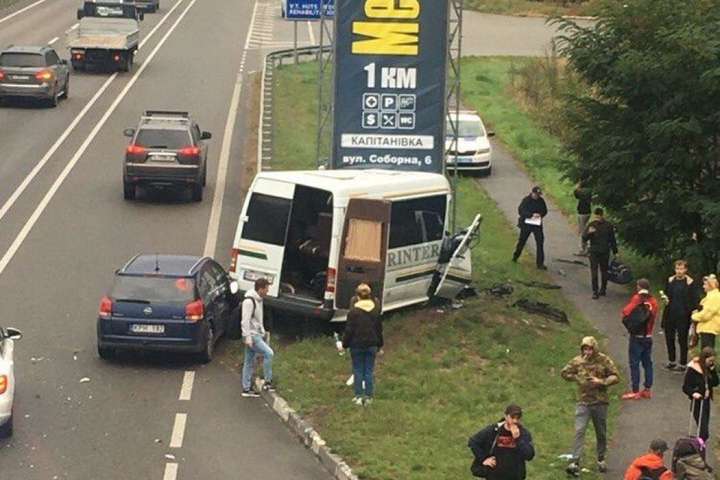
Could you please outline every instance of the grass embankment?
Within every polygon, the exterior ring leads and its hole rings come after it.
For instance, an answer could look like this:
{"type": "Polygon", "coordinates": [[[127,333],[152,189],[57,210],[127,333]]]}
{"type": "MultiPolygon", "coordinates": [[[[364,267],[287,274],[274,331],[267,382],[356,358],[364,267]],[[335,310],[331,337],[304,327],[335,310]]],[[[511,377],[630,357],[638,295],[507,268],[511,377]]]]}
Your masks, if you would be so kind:
{"type": "MultiPolygon", "coordinates": [[[[280,381],[279,393],[312,422],[329,444],[352,465],[361,478],[392,480],[402,479],[425,480],[469,478],[470,453],[466,446],[467,437],[486,424],[498,419],[507,402],[518,402],[526,409],[525,422],[534,434],[538,457],[529,465],[529,477],[535,480],[555,480],[561,476],[564,463],[556,458],[569,450],[572,442],[575,387],[560,380],[559,370],[578,350],[579,338],[594,331],[556,290],[538,290],[517,285],[511,298],[497,299],[484,295],[467,302],[464,309],[445,314],[432,309],[418,309],[390,316],[385,323],[386,338],[385,355],[378,360],[376,402],[366,409],[351,404],[352,389],[344,385],[350,370],[348,356],[339,357],[330,338],[307,339],[278,349],[275,369],[280,381]],[[523,313],[508,306],[521,297],[539,298],[562,308],[572,316],[568,326],[523,313]]],[[[273,169],[314,167],[315,91],[312,85],[317,66],[311,64],[281,68],[277,73],[275,155],[273,169]]],[[[459,220],[468,224],[475,211],[484,214],[480,240],[474,250],[474,276],[479,289],[510,280],[547,281],[547,277],[533,267],[529,257],[516,264],[507,261],[507,245],[514,243],[516,234],[491,199],[470,179],[460,180],[459,220]]]]}
{"type": "Polygon", "coordinates": [[[565,0],[476,0],[465,0],[464,5],[466,9],[487,13],[504,14],[524,16],[540,16],[569,15],[590,16],[598,14],[603,0],[588,0],[580,2],[573,2],[565,0]]]}

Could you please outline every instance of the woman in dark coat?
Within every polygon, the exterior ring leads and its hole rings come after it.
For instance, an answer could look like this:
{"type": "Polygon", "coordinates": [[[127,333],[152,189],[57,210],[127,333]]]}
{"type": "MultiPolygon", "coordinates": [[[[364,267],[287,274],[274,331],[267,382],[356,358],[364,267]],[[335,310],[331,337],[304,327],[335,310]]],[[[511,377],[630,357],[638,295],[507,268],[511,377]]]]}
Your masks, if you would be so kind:
{"type": "Polygon", "coordinates": [[[718,386],[719,381],[715,366],[715,353],[713,349],[709,347],[704,347],[698,357],[693,358],[686,371],[683,386],[683,391],[692,402],[691,406],[693,415],[698,426],[699,434],[698,436],[706,442],[709,437],[709,422],[711,406],[711,402],[713,398],[713,388],[718,386]]]}

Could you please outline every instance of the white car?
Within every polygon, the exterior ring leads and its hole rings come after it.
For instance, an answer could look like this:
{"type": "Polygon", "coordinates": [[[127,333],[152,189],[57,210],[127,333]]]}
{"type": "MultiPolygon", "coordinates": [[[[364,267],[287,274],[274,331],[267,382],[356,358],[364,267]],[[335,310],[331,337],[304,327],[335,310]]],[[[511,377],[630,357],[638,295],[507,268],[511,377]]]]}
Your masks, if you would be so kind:
{"type": "Polygon", "coordinates": [[[14,342],[22,338],[22,333],[18,330],[14,328],[0,328],[0,438],[6,438],[11,436],[13,429],[13,404],[15,387],[14,368],[14,342]]]}
{"type": "Polygon", "coordinates": [[[458,119],[458,148],[454,144],[454,132],[451,122],[455,122],[455,114],[450,113],[446,123],[446,166],[449,172],[455,168],[455,162],[457,157],[457,169],[463,171],[471,171],[490,175],[492,171],[492,149],[488,137],[493,136],[495,132],[487,132],[481,119],[475,112],[460,112],[458,119]]]}

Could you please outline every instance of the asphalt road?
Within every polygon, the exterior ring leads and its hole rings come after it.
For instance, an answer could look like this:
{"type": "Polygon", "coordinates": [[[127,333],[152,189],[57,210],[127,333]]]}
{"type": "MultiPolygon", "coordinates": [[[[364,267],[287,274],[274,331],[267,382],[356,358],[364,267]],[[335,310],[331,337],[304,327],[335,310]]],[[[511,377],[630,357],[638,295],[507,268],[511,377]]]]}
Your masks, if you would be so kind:
{"type": "MultiPolygon", "coordinates": [[[[317,480],[331,478],[259,399],[241,399],[238,375],[228,368],[221,341],[219,356],[207,367],[179,357],[124,357],[108,364],[96,355],[95,329],[98,301],[110,286],[112,272],[137,252],[209,253],[226,265],[240,206],[240,185],[245,180],[241,156],[247,151],[248,73],[260,68],[260,51],[251,40],[269,19],[265,2],[213,0],[162,0],[159,13],[147,15],[142,25],[142,44],[132,73],[73,73],[69,98],[53,110],[23,101],[0,106],[0,281],[2,325],[19,327],[26,336],[16,345],[15,437],[0,444],[0,478],[24,480],[47,479],[207,479],[246,478],[317,480]],[[121,164],[127,139],[122,136],[123,128],[134,127],[142,110],[152,108],[190,110],[202,128],[215,134],[210,144],[208,182],[203,203],[192,203],[187,195],[147,193],[134,203],[122,200],[121,164]]],[[[3,22],[10,11],[0,13],[0,45],[52,43],[65,58],[64,32],[74,26],[78,0],[48,0],[3,22]]],[[[15,11],[33,2],[16,4],[15,11]]]]}

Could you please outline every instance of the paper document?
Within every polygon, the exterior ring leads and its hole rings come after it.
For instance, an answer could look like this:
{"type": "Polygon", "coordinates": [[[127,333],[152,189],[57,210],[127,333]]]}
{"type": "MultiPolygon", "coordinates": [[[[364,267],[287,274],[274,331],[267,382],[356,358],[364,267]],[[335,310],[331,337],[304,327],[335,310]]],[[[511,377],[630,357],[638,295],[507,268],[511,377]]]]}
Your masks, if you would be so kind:
{"type": "Polygon", "coordinates": [[[529,225],[540,226],[542,225],[542,217],[531,217],[525,219],[525,223],[529,225]]]}

